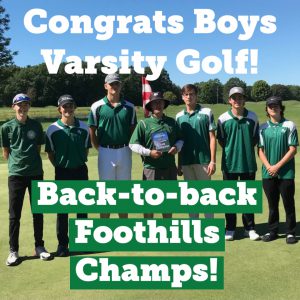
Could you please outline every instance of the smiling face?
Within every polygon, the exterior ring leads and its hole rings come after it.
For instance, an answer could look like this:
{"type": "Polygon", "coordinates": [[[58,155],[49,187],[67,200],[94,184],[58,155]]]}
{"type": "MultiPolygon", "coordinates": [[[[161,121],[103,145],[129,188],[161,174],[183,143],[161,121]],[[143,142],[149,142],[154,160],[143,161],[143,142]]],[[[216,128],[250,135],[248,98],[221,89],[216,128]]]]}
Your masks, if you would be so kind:
{"type": "Polygon", "coordinates": [[[280,120],[281,118],[282,113],[282,109],[280,105],[276,104],[272,104],[268,105],[266,109],[268,116],[272,119],[276,120],[280,120]]]}
{"type": "Polygon", "coordinates": [[[229,98],[229,102],[232,108],[236,110],[239,110],[244,108],[245,104],[245,97],[241,94],[237,93],[230,96],[232,97],[229,98]]]}
{"type": "Polygon", "coordinates": [[[121,83],[117,81],[110,83],[105,83],[104,86],[107,91],[107,95],[109,99],[112,98],[119,98],[121,89],[121,83]]]}
{"type": "Polygon", "coordinates": [[[18,103],[17,103],[12,106],[13,109],[16,113],[16,118],[20,121],[25,121],[27,119],[29,108],[30,110],[30,102],[28,101],[23,101],[18,103]]]}
{"type": "Polygon", "coordinates": [[[155,100],[150,102],[150,106],[152,114],[158,117],[161,117],[162,116],[165,105],[165,101],[163,100],[155,100]]]}
{"type": "Polygon", "coordinates": [[[74,103],[67,103],[65,104],[64,104],[58,107],[58,110],[61,114],[63,119],[73,118],[74,116],[75,111],[76,107],[74,103]]]}

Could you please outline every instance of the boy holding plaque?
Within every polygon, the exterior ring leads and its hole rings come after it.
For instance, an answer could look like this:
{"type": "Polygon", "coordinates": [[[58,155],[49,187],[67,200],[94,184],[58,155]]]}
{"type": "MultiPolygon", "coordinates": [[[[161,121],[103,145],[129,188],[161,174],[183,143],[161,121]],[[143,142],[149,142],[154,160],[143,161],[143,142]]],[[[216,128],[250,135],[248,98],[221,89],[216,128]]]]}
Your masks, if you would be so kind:
{"type": "MultiPolygon", "coordinates": [[[[143,170],[143,180],[177,180],[177,170],[175,162],[175,154],[180,152],[183,144],[182,135],[179,127],[174,119],[164,115],[163,110],[169,105],[169,101],[163,98],[162,92],[154,92],[150,97],[150,101],[144,107],[152,113],[150,117],[140,121],[134,131],[130,140],[129,146],[131,150],[141,155],[142,157],[144,169],[143,170]]],[[[153,218],[153,213],[144,214],[144,218],[153,218]]],[[[172,214],[163,214],[163,218],[170,218],[172,214]]]]}

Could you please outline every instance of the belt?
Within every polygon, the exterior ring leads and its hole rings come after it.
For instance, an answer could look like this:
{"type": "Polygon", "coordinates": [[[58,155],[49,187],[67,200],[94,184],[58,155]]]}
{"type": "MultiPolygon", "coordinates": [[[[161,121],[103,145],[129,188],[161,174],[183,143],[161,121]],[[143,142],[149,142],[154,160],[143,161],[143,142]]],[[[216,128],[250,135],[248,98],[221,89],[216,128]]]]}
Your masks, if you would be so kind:
{"type": "Polygon", "coordinates": [[[122,144],[118,145],[101,145],[99,146],[105,148],[118,149],[128,146],[128,144],[122,144]]]}

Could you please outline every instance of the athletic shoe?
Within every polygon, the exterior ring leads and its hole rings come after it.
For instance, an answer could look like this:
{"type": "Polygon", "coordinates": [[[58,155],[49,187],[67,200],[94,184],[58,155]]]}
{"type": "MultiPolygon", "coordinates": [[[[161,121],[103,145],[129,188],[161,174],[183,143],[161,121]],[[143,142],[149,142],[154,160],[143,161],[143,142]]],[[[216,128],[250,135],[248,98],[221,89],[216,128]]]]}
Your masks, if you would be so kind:
{"type": "Polygon", "coordinates": [[[235,231],[232,231],[226,230],[225,237],[225,241],[233,241],[234,239],[234,235],[235,231]]]}
{"type": "Polygon", "coordinates": [[[69,256],[69,249],[67,247],[60,245],[58,245],[57,252],[56,251],[56,256],[61,257],[65,257],[69,256]]]}
{"type": "Polygon", "coordinates": [[[13,266],[18,264],[19,256],[19,255],[17,251],[10,251],[9,255],[6,261],[6,265],[9,266],[13,266]]]}
{"type": "Polygon", "coordinates": [[[260,236],[257,234],[255,230],[246,230],[245,229],[244,234],[245,237],[249,237],[251,239],[249,240],[256,241],[260,240],[260,236]]]}
{"type": "Polygon", "coordinates": [[[286,238],[286,243],[289,244],[294,244],[298,242],[295,236],[291,234],[288,234],[286,238]]]}
{"type": "Polygon", "coordinates": [[[270,242],[277,239],[278,237],[279,236],[275,233],[273,232],[269,232],[271,233],[268,233],[262,236],[261,239],[262,241],[266,242],[270,242]]]}
{"type": "Polygon", "coordinates": [[[41,260],[45,260],[45,261],[50,259],[51,258],[51,254],[44,248],[46,247],[40,246],[39,246],[35,248],[35,255],[40,257],[41,260]]]}

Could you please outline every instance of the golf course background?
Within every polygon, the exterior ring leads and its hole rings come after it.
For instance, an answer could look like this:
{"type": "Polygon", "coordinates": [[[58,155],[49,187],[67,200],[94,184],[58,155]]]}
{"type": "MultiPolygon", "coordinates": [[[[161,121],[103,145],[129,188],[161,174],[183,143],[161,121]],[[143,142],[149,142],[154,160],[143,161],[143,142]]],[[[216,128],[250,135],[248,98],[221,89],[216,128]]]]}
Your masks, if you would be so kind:
{"type": "MultiPolygon", "coordinates": [[[[280,201],[281,238],[270,243],[256,242],[243,238],[242,217],[238,214],[238,227],[235,241],[226,243],[226,249],[224,253],[183,252],[120,252],[116,251],[107,253],[96,253],[90,255],[105,256],[199,256],[224,255],[225,264],[224,277],[224,290],[215,291],[189,290],[91,290],[74,291],[69,289],[69,258],[56,258],[51,261],[45,262],[33,257],[34,247],[32,220],[27,192],[25,199],[22,214],[20,234],[20,248],[19,252],[23,260],[21,264],[15,267],[8,267],[4,264],[9,251],[8,240],[8,199],[7,176],[7,164],[1,157],[0,162],[0,222],[1,226],[0,235],[0,299],[133,299],[268,299],[299,299],[300,291],[300,243],[288,246],[285,242],[284,228],[285,216],[282,203],[280,201]]],[[[44,215],[44,238],[46,247],[51,253],[55,252],[57,247],[56,230],[56,215],[44,215]]],[[[45,128],[59,116],[55,107],[45,108],[31,108],[29,115],[40,120],[45,128]]],[[[286,110],[285,117],[295,122],[299,130],[300,126],[300,102],[294,101],[285,101],[286,110]]],[[[259,234],[267,233],[267,224],[268,214],[267,203],[264,196],[263,213],[256,215],[256,229],[259,234]]],[[[296,157],[296,214],[300,219],[300,179],[300,161],[298,153],[296,157]]],[[[96,150],[92,149],[89,156],[88,166],[90,180],[98,180],[96,150]]],[[[266,122],[265,109],[265,103],[251,103],[246,104],[247,109],[257,112],[260,123],[266,122]]],[[[140,156],[133,154],[132,179],[141,179],[142,173],[142,165],[140,156]]],[[[54,179],[54,169],[47,159],[43,149],[42,154],[45,179],[54,179]]],[[[219,104],[211,106],[205,105],[212,108],[216,121],[220,114],[229,109],[229,105],[219,104]]],[[[14,112],[9,108],[0,108],[0,124],[12,117],[14,112]]],[[[220,164],[221,160],[221,149],[218,145],[217,154],[217,170],[213,180],[221,180],[220,164]]],[[[174,117],[184,106],[169,106],[165,114],[174,117]]],[[[78,108],[77,113],[80,118],[86,120],[89,108],[78,108]]],[[[261,179],[260,161],[257,159],[258,165],[257,179],[261,179]]],[[[142,109],[138,108],[138,119],[142,119],[142,109]]],[[[297,237],[299,238],[300,225],[297,221],[297,237]]],[[[131,214],[132,219],[143,216],[138,214],[131,214]]],[[[177,215],[174,216],[187,218],[187,214],[177,215]]],[[[215,217],[222,218],[225,216],[220,214],[215,217]]],[[[99,215],[90,214],[91,218],[99,215]]],[[[118,217],[114,213],[112,217],[118,217]]],[[[159,219],[162,214],[158,214],[159,219]]]]}

